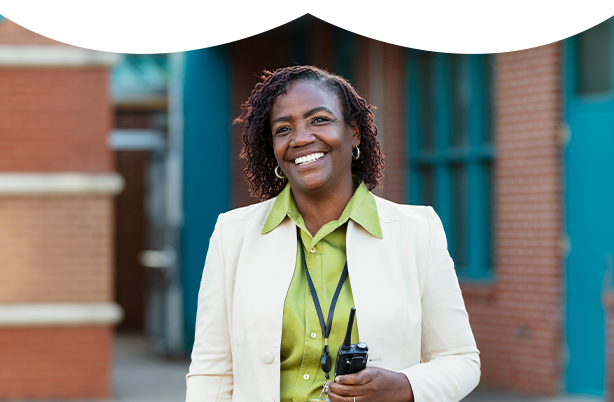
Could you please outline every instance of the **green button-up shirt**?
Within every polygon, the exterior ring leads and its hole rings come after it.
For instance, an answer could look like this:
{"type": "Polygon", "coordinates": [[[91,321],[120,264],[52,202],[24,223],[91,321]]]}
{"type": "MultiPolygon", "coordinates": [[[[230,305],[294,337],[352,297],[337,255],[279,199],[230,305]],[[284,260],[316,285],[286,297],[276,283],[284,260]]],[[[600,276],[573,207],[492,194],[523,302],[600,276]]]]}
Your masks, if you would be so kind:
{"type": "MultiPolygon", "coordinates": [[[[297,239],[297,256],[293,278],[289,287],[284,305],[283,324],[280,358],[281,366],[280,393],[282,402],[304,402],[319,396],[325,380],[325,375],[320,365],[320,361],[324,347],[324,340],[318,316],[309,289],[306,275],[304,271],[300,247],[304,248],[308,268],[317,293],[326,323],[330,304],[346,261],[346,232],[348,219],[352,219],[373,235],[382,239],[381,229],[375,199],[362,182],[346,206],[339,219],[323,225],[313,238],[309,233],[294,201],[289,184],[277,197],[266,221],[262,233],[267,233],[279,225],[287,216],[294,221],[300,230],[300,243],[297,239]]],[[[330,375],[332,381],[334,374],[334,366],[338,349],[345,337],[350,309],[354,305],[349,274],[341,290],[334,313],[332,328],[328,342],[333,365],[330,375]]],[[[352,333],[352,343],[358,343],[358,329],[355,321],[352,333]]],[[[356,319],[361,315],[357,310],[356,319]]]]}

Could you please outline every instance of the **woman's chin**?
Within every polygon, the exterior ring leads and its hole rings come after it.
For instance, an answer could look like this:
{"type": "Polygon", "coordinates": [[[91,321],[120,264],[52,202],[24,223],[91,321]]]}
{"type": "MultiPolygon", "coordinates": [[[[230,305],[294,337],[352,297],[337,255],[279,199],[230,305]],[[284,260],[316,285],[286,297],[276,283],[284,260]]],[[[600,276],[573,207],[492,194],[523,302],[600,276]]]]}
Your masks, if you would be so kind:
{"type": "Polygon", "coordinates": [[[294,183],[290,183],[293,189],[300,191],[306,194],[316,194],[322,191],[326,186],[327,180],[321,177],[315,177],[311,176],[305,177],[299,177],[294,183]]]}
{"type": "MultiPolygon", "coordinates": [[[[344,186],[339,183],[334,181],[327,177],[312,177],[308,178],[304,178],[290,183],[293,192],[299,192],[308,197],[311,196],[315,196],[319,198],[325,197],[330,197],[343,190],[344,186]]],[[[351,184],[351,178],[349,182],[351,184]]]]}

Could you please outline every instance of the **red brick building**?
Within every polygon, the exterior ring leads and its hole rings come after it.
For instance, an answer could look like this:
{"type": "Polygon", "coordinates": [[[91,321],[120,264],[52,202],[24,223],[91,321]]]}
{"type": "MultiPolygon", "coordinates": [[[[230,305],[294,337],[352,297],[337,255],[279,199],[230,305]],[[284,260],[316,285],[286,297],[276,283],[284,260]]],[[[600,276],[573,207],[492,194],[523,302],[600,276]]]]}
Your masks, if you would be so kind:
{"type": "Polygon", "coordinates": [[[108,85],[108,71],[118,59],[116,55],[70,47],[42,37],[5,20],[0,23],[0,372],[0,399],[81,398],[108,397],[112,392],[110,376],[113,326],[120,319],[121,311],[113,301],[112,273],[113,198],[122,188],[122,178],[113,173],[112,155],[106,143],[113,121],[108,85]]]}
{"type": "Polygon", "coordinates": [[[164,144],[167,105],[166,78],[167,14],[4,14],[0,20],[0,351],[0,399],[104,398],[113,396],[112,361],[114,327],[121,322],[120,329],[143,332],[151,318],[147,314],[147,272],[138,257],[149,246],[147,196],[152,154],[164,144]],[[149,76],[139,73],[144,68],[149,68],[149,76]]]}

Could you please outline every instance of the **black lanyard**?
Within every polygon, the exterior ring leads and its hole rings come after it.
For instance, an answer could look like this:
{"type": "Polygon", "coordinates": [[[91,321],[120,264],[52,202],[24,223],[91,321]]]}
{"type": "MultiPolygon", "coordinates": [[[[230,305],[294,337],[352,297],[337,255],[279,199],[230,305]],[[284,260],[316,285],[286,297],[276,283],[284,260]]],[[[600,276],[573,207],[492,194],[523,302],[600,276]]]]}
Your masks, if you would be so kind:
{"type": "Polygon", "coordinates": [[[335,306],[347,274],[348,274],[347,261],[346,262],[331,303],[329,310],[327,323],[324,322],[323,314],[316,291],[307,266],[305,255],[304,248],[300,239],[300,234],[297,228],[302,256],[303,263],[311,293],[318,316],[325,341],[324,351],[321,360],[321,365],[327,380],[329,379],[329,373],[332,367],[332,361],[329,353],[328,340],[331,330],[335,306]]]}

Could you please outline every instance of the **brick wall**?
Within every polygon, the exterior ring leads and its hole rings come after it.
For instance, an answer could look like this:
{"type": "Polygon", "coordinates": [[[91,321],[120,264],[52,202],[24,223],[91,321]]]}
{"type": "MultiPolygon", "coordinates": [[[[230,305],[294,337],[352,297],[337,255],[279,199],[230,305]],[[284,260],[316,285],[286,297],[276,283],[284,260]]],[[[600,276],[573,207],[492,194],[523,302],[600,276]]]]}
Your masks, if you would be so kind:
{"type": "Polygon", "coordinates": [[[111,46],[112,42],[111,27],[111,15],[101,13],[93,14],[14,14],[6,14],[4,21],[0,25],[0,44],[19,45],[59,45],[82,46],[111,46]]]}
{"type": "Polygon", "coordinates": [[[0,399],[11,399],[20,400],[25,397],[52,399],[65,398],[97,398],[111,395],[111,373],[109,369],[112,363],[112,331],[109,327],[91,326],[74,327],[8,328],[0,329],[0,399]]]}
{"type": "Polygon", "coordinates": [[[463,293],[482,360],[482,382],[494,386],[545,395],[558,393],[561,373],[561,259],[559,247],[561,228],[561,212],[560,153],[557,134],[561,115],[560,65],[561,61],[560,42],[527,50],[496,55],[496,143],[497,155],[495,169],[495,241],[496,279],[494,285],[486,286],[462,284],[463,293]]]}
{"type": "MultiPolygon", "coordinates": [[[[113,195],[107,195],[19,196],[0,193],[0,309],[16,304],[35,305],[39,303],[67,303],[78,304],[85,308],[93,303],[110,303],[112,299],[112,267],[113,195]]],[[[112,155],[106,142],[112,124],[111,105],[108,90],[108,68],[87,66],[51,67],[41,66],[0,66],[0,173],[43,173],[62,172],[103,174],[113,170],[112,155]]],[[[112,391],[110,370],[111,366],[112,324],[37,325],[15,327],[2,322],[0,330],[0,399],[31,399],[109,397],[112,391]]],[[[29,31],[9,21],[4,21],[0,26],[0,45],[63,45],[29,31]]]]}
{"type": "Polygon", "coordinates": [[[111,106],[108,91],[108,76],[106,68],[3,68],[0,72],[0,144],[0,171],[40,171],[109,172],[112,168],[112,158],[106,142],[111,126],[111,106]]]}
{"type": "Polygon", "coordinates": [[[115,46],[126,48],[152,48],[165,49],[167,46],[167,14],[136,13],[124,13],[120,14],[113,14],[113,42],[115,46]]]}
{"type": "Polygon", "coordinates": [[[108,302],[112,300],[111,266],[112,246],[111,242],[112,224],[112,201],[106,197],[56,197],[0,197],[0,275],[0,303],[89,302],[108,302]]]}

